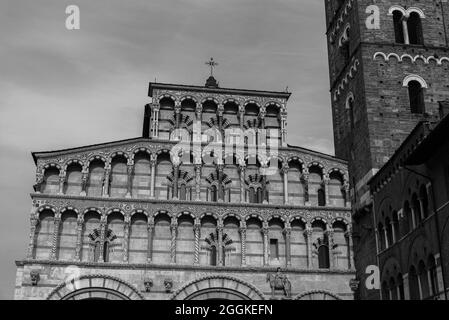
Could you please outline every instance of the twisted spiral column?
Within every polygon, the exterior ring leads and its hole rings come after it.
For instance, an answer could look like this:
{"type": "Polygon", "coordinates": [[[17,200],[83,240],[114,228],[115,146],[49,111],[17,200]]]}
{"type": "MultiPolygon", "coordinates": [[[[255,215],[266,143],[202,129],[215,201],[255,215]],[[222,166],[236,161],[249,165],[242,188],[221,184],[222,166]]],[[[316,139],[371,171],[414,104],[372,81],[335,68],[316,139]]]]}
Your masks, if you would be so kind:
{"type": "Polygon", "coordinates": [[[148,233],[147,252],[147,262],[150,263],[152,262],[152,254],[153,240],[154,222],[154,217],[152,216],[148,218],[148,222],[147,229],[148,233]]]}
{"type": "Polygon", "coordinates": [[[195,221],[194,228],[194,263],[195,265],[199,265],[199,259],[200,241],[200,230],[201,226],[199,221],[195,221]]]}
{"type": "Polygon", "coordinates": [[[170,226],[171,234],[171,245],[170,249],[171,257],[171,263],[176,263],[176,248],[177,232],[177,228],[178,226],[176,218],[172,218],[172,221],[170,226]]]}
{"type": "Polygon", "coordinates": [[[54,219],[54,226],[52,242],[52,246],[51,251],[50,260],[56,260],[56,253],[57,245],[59,234],[59,230],[61,222],[61,215],[60,213],[56,213],[54,219]]]}
{"type": "Polygon", "coordinates": [[[242,266],[246,266],[246,231],[247,231],[246,227],[246,223],[242,222],[240,227],[239,229],[241,237],[241,264],[242,266]]]}

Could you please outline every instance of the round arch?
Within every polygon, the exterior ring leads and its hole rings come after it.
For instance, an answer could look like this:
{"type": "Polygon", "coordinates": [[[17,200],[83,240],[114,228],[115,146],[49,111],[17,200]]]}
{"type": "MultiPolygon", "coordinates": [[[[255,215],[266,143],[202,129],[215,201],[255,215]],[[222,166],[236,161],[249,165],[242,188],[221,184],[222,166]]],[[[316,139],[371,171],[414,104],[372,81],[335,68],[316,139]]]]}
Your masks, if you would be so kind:
{"type": "Polygon", "coordinates": [[[337,295],[325,290],[312,290],[314,291],[310,291],[297,295],[294,300],[342,300],[341,298],[337,296],[337,295]]]}
{"type": "Polygon", "coordinates": [[[194,280],[188,283],[176,291],[171,298],[173,300],[190,300],[213,299],[249,300],[265,300],[263,293],[254,286],[253,285],[235,277],[220,275],[212,275],[210,276],[205,276],[194,280]]]}
{"type": "Polygon", "coordinates": [[[134,286],[116,277],[98,274],[92,275],[84,275],[74,279],[71,281],[66,281],[57,286],[48,296],[46,300],[80,300],[89,299],[134,300],[144,300],[144,298],[134,286]]]}

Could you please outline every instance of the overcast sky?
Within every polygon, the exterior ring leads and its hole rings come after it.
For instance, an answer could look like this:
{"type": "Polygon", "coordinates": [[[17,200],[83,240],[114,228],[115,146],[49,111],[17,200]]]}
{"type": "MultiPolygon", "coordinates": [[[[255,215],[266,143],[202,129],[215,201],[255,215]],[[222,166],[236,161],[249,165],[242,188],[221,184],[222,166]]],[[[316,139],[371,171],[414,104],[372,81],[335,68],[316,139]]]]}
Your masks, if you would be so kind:
{"type": "Polygon", "coordinates": [[[155,80],[166,83],[204,85],[209,69],[204,64],[211,56],[220,63],[214,74],[222,87],[283,91],[287,87],[293,93],[288,106],[288,143],[332,154],[333,146],[325,31],[324,0],[319,0],[74,0],[0,0],[0,155],[0,215],[0,298],[12,298],[16,271],[14,260],[25,258],[29,231],[30,194],[35,178],[35,168],[30,152],[75,147],[141,136],[144,105],[151,100],[147,95],[148,83],[155,80]],[[65,27],[65,7],[72,4],[78,5],[81,12],[81,30],[68,31],[65,27]]]}

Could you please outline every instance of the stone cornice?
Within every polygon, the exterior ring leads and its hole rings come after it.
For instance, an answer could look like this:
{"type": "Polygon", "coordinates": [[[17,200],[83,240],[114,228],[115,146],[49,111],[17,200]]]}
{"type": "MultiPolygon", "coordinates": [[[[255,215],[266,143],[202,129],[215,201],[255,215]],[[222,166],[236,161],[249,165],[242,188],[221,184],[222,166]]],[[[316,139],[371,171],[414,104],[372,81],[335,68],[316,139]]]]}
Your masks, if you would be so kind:
{"type": "Polygon", "coordinates": [[[256,217],[264,221],[268,221],[273,217],[278,217],[285,222],[289,222],[295,219],[299,219],[306,223],[310,223],[316,219],[320,219],[331,225],[334,221],[339,220],[349,225],[351,224],[351,208],[319,207],[293,206],[262,204],[234,203],[217,203],[193,201],[167,200],[111,198],[100,198],[77,196],[49,195],[37,193],[32,193],[33,205],[37,211],[46,208],[51,208],[56,212],[66,208],[75,208],[81,214],[93,208],[103,214],[107,214],[113,210],[121,212],[125,215],[131,215],[138,211],[142,211],[149,216],[153,216],[160,212],[167,212],[170,216],[175,217],[186,212],[200,219],[204,214],[212,214],[222,219],[230,215],[236,216],[239,220],[246,220],[251,217],[256,217]]]}
{"type": "MultiPolygon", "coordinates": [[[[105,263],[83,262],[70,261],[48,260],[24,259],[15,261],[16,266],[39,265],[58,267],[56,266],[75,266],[88,268],[109,269],[128,269],[139,270],[137,269],[148,270],[152,269],[159,270],[163,269],[180,270],[189,270],[213,272],[232,272],[251,273],[258,272],[262,273],[271,272],[276,272],[279,266],[269,266],[263,267],[247,266],[243,267],[239,266],[210,266],[174,264],[153,264],[119,263],[105,263]]],[[[282,270],[287,273],[302,274],[344,274],[351,275],[355,274],[355,270],[335,269],[308,269],[289,267],[282,267],[282,270]]]]}

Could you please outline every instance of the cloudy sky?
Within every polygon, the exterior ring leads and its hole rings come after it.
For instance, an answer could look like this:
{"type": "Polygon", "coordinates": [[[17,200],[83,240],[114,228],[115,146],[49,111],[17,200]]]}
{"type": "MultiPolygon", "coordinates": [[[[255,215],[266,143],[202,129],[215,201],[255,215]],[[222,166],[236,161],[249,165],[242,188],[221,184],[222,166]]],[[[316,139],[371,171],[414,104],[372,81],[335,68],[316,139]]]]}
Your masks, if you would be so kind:
{"type": "Polygon", "coordinates": [[[0,298],[13,298],[16,260],[25,257],[28,240],[30,201],[35,169],[30,152],[68,148],[141,136],[143,108],[150,100],[147,96],[148,83],[155,80],[166,83],[203,85],[210,71],[204,63],[212,56],[220,64],[215,74],[222,87],[283,91],[287,87],[293,94],[288,106],[288,143],[333,154],[333,147],[325,32],[324,1],[308,0],[70,0],[2,0],[0,4],[0,157],[0,298]],[[65,27],[66,7],[73,4],[78,5],[81,13],[81,29],[69,31],[65,27]]]}

